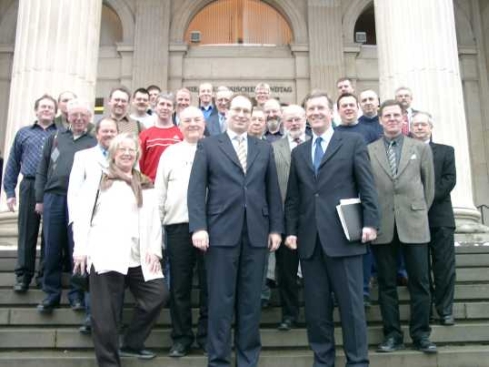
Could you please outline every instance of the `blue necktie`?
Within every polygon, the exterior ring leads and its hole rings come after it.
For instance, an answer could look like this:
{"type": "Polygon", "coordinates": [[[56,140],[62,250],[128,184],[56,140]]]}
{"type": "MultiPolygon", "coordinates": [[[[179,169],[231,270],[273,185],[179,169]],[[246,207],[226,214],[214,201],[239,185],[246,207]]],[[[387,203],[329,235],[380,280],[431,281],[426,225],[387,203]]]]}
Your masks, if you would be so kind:
{"type": "Polygon", "coordinates": [[[324,152],[321,144],[323,140],[323,138],[322,137],[318,137],[315,142],[314,160],[313,163],[315,170],[316,175],[318,174],[318,170],[322,159],[324,154],[324,152]]]}

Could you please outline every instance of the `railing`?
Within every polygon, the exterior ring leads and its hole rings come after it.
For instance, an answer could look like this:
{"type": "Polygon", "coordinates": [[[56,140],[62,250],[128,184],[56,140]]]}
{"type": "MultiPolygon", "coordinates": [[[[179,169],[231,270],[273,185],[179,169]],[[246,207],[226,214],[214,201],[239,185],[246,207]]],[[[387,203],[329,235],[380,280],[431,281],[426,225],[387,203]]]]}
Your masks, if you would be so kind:
{"type": "Polygon", "coordinates": [[[480,211],[481,215],[481,220],[482,224],[486,225],[487,224],[485,220],[486,216],[485,217],[486,212],[489,216],[489,206],[484,204],[477,206],[477,209],[480,211]]]}

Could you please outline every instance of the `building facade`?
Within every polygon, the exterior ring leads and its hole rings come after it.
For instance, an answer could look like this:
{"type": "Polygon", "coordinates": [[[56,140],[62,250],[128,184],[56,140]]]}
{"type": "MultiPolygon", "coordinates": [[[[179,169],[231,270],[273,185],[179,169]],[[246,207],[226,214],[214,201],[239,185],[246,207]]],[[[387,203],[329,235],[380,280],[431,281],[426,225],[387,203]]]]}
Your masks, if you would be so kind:
{"type": "Polygon", "coordinates": [[[392,98],[396,88],[404,84],[413,90],[415,108],[432,112],[435,120],[434,140],[455,146],[457,155],[458,184],[454,194],[454,205],[460,219],[477,220],[477,206],[489,203],[489,2],[484,0],[412,0],[408,1],[374,0],[87,0],[74,2],[69,0],[0,0],[0,122],[0,146],[5,157],[17,128],[34,121],[32,105],[35,98],[46,92],[56,96],[64,90],[72,90],[80,96],[103,103],[112,87],[123,84],[132,89],[155,84],[166,90],[175,90],[184,86],[195,93],[199,84],[205,81],[228,86],[235,91],[250,92],[259,81],[269,83],[275,96],[285,103],[299,103],[307,92],[316,88],[325,89],[336,98],[335,80],[343,76],[351,77],[357,92],[369,88],[379,91],[382,99],[392,98]],[[364,43],[355,43],[355,34],[364,32],[364,43]]]}

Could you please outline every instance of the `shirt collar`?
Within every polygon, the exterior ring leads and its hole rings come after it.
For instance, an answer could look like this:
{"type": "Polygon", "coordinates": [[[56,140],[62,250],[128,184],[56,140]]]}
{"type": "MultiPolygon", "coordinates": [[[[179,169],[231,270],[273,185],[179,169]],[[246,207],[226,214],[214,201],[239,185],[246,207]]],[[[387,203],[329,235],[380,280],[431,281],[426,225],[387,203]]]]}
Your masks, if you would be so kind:
{"type": "Polygon", "coordinates": [[[203,110],[208,111],[213,109],[213,105],[211,104],[210,103],[207,107],[203,106],[201,106],[199,107],[203,110]]]}
{"type": "Polygon", "coordinates": [[[324,142],[328,142],[331,138],[334,132],[332,125],[330,125],[328,129],[321,135],[316,135],[313,130],[312,133],[312,145],[314,145],[318,137],[322,137],[322,138],[324,142]]]}
{"type": "Polygon", "coordinates": [[[231,140],[232,141],[234,141],[237,136],[241,136],[244,140],[242,141],[246,141],[247,139],[247,134],[246,132],[242,134],[238,134],[235,132],[229,129],[227,129],[226,132],[231,140]]]}
{"type": "Polygon", "coordinates": [[[383,138],[384,140],[388,145],[391,141],[395,141],[397,145],[403,141],[404,135],[402,133],[397,136],[391,139],[387,137],[384,134],[383,138]]]}

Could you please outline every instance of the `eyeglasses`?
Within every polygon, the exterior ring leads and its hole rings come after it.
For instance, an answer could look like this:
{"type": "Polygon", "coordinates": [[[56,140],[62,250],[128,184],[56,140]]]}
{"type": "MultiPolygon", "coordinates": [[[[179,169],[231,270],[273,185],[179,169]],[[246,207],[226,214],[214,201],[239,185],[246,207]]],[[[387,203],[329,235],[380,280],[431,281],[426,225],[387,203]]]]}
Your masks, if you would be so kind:
{"type": "Polygon", "coordinates": [[[233,112],[238,113],[236,114],[243,113],[244,115],[248,115],[251,114],[251,110],[243,108],[237,107],[235,107],[231,109],[233,112]]]}

